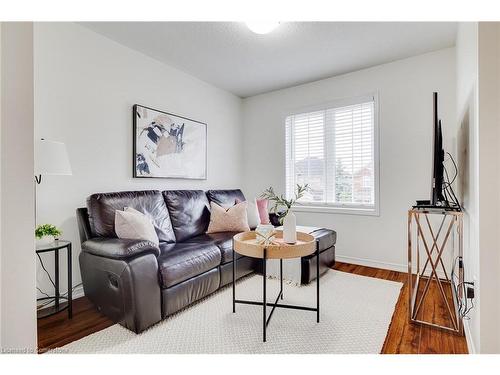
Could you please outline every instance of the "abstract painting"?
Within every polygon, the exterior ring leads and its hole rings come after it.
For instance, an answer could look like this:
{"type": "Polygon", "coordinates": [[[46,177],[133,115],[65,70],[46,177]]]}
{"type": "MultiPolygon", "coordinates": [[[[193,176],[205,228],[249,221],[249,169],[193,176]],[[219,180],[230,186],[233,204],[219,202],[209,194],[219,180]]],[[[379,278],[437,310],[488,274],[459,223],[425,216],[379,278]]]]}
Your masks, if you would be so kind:
{"type": "Polygon", "coordinates": [[[206,179],[207,175],[206,167],[207,163],[207,133],[206,124],[198,121],[136,104],[133,108],[133,125],[134,167],[133,176],[137,178],[152,178],[156,177],[163,178],[206,179]]]}

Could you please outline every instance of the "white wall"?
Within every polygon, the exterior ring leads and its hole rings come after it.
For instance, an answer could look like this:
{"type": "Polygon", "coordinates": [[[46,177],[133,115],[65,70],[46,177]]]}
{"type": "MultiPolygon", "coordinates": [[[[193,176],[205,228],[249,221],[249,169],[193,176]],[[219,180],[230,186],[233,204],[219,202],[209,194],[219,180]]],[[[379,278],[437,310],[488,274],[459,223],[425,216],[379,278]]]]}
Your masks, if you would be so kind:
{"type": "Polygon", "coordinates": [[[2,23],[1,42],[1,146],[1,243],[1,310],[2,328],[0,346],[5,351],[31,351],[36,349],[35,263],[34,242],[34,210],[33,105],[33,23],[2,23]]]}
{"type": "Polygon", "coordinates": [[[500,326],[497,319],[500,314],[500,302],[498,291],[500,283],[500,241],[498,237],[500,201],[500,155],[498,147],[500,143],[500,132],[498,126],[500,118],[500,27],[498,23],[460,23],[458,30],[456,48],[457,54],[457,151],[461,168],[460,181],[460,192],[465,214],[465,250],[464,254],[465,280],[475,282],[475,308],[469,313],[470,320],[465,321],[466,334],[470,351],[480,353],[500,353],[500,326]]]}
{"type": "Polygon", "coordinates": [[[480,353],[500,353],[500,292],[500,239],[498,232],[500,225],[500,155],[499,147],[500,139],[500,23],[488,23],[480,22],[478,30],[478,68],[479,138],[479,193],[479,242],[480,246],[479,259],[479,286],[481,303],[480,316],[480,353]]]}
{"type": "MultiPolygon", "coordinates": [[[[241,99],[235,96],[97,34],[79,25],[70,23],[35,23],[35,136],[66,142],[74,176],[46,176],[38,189],[38,223],[49,222],[61,227],[64,233],[62,237],[74,242],[74,285],[80,282],[78,255],[80,249],[75,212],[75,208],[85,206],[86,197],[92,193],[125,190],[156,189],[184,189],[235,188],[241,186],[241,99]],[[132,106],[135,102],[202,121],[208,123],[208,179],[204,181],[165,179],[132,179],[132,106]]],[[[38,284],[45,290],[50,290],[50,285],[39,266],[38,271],[38,284]]],[[[63,278],[61,282],[65,285],[66,268],[62,268],[63,278]]],[[[52,272],[52,260],[47,258],[47,264],[52,272]]]]}
{"type": "Polygon", "coordinates": [[[338,231],[337,251],[338,259],[355,263],[406,271],[407,245],[406,233],[407,209],[418,199],[428,199],[430,194],[432,122],[432,91],[439,91],[439,115],[442,120],[446,148],[452,149],[455,125],[455,50],[450,48],[311,83],[248,98],[243,101],[245,191],[247,195],[257,195],[270,184],[283,193],[285,189],[285,135],[284,118],[287,113],[294,110],[343,98],[355,97],[376,91],[379,95],[380,163],[380,217],[342,214],[308,213],[297,213],[298,223],[304,225],[323,226],[338,231]]]}
{"type": "Polygon", "coordinates": [[[478,141],[478,64],[478,23],[460,23],[458,27],[456,44],[457,116],[457,156],[459,168],[458,189],[460,198],[464,211],[464,249],[465,281],[476,281],[476,294],[475,307],[469,314],[470,320],[464,321],[469,350],[471,352],[479,351],[480,333],[480,324],[479,313],[480,309],[479,266],[479,167],[478,152],[479,148],[478,141]]]}

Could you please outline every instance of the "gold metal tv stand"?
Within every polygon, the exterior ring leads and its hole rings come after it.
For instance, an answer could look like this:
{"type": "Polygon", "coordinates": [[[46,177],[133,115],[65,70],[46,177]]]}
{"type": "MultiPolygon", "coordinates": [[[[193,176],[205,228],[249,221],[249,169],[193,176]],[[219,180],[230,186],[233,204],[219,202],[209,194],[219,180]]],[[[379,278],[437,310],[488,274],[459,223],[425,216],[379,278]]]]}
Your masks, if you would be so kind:
{"type": "Polygon", "coordinates": [[[464,271],[462,262],[463,256],[463,212],[447,210],[443,208],[413,208],[408,211],[408,276],[409,298],[409,319],[411,323],[417,323],[463,335],[463,324],[458,306],[463,296],[464,271]],[[425,300],[432,287],[437,288],[446,308],[442,318],[446,318],[446,321],[437,322],[424,313],[425,300]],[[457,257],[460,261],[457,274],[453,273],[457,257]],[[446,261],[444,255],[448,256],[450,263],[447,272],[446,261]]]}

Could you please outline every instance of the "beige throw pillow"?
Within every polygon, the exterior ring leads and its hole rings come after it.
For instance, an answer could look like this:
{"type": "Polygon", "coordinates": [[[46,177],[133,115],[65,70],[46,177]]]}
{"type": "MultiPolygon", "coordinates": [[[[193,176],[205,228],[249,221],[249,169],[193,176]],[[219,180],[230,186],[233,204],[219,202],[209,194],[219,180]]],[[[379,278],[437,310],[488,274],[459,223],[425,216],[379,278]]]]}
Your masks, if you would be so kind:
{"type": "Polygon", "coordinates": [[[250,230],[247,217],[247,202],[242,202],[238,203],[233,206],[226,209],[211,201],[211,214],[210,221],[207,233],[226,232],[242,232],[250,230]]]}
{"type": "Polygon", "coordinates": [[[148,240],[154,243],[158,246],[159,244],[159,240],[152,221],[144,214],[130,207],[125,207],[124,211],[116,210],[115,213],[115,232],[119,238],[148,240]]]}

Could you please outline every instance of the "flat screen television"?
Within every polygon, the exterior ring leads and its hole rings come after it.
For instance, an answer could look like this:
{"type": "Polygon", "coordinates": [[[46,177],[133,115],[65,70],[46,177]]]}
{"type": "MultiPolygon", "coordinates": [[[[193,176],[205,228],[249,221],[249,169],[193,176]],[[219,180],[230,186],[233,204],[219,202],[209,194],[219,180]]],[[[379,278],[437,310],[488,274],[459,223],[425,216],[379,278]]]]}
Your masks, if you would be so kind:
{"type": "Polygon", "coordinates": [[[458,169],[456,164],[451,155],[448,154],[455,170],[451,180],[445,167],[444,162],[445,152],[443,148],[443,143],[442,126],[438,114],[438,92],[433,92],[433,125],[432,148],[432,166],[431,189],[430,200],[418,200],[414,208],[442,208],[449,210],[461,211],[461,206],[453,190],[452,185],[458,175],[458,169]]]}
{"type": "Polygon", "coordinates": [[[444,196],[443,192],[444,174],[444,154],[441,121],[438,116],[438,93],[434,91],[433,96],[433,136],[432,171],[431,198],[430,202],[432,206],[440,206],[447,205],[447,201],[444,196]]]}

